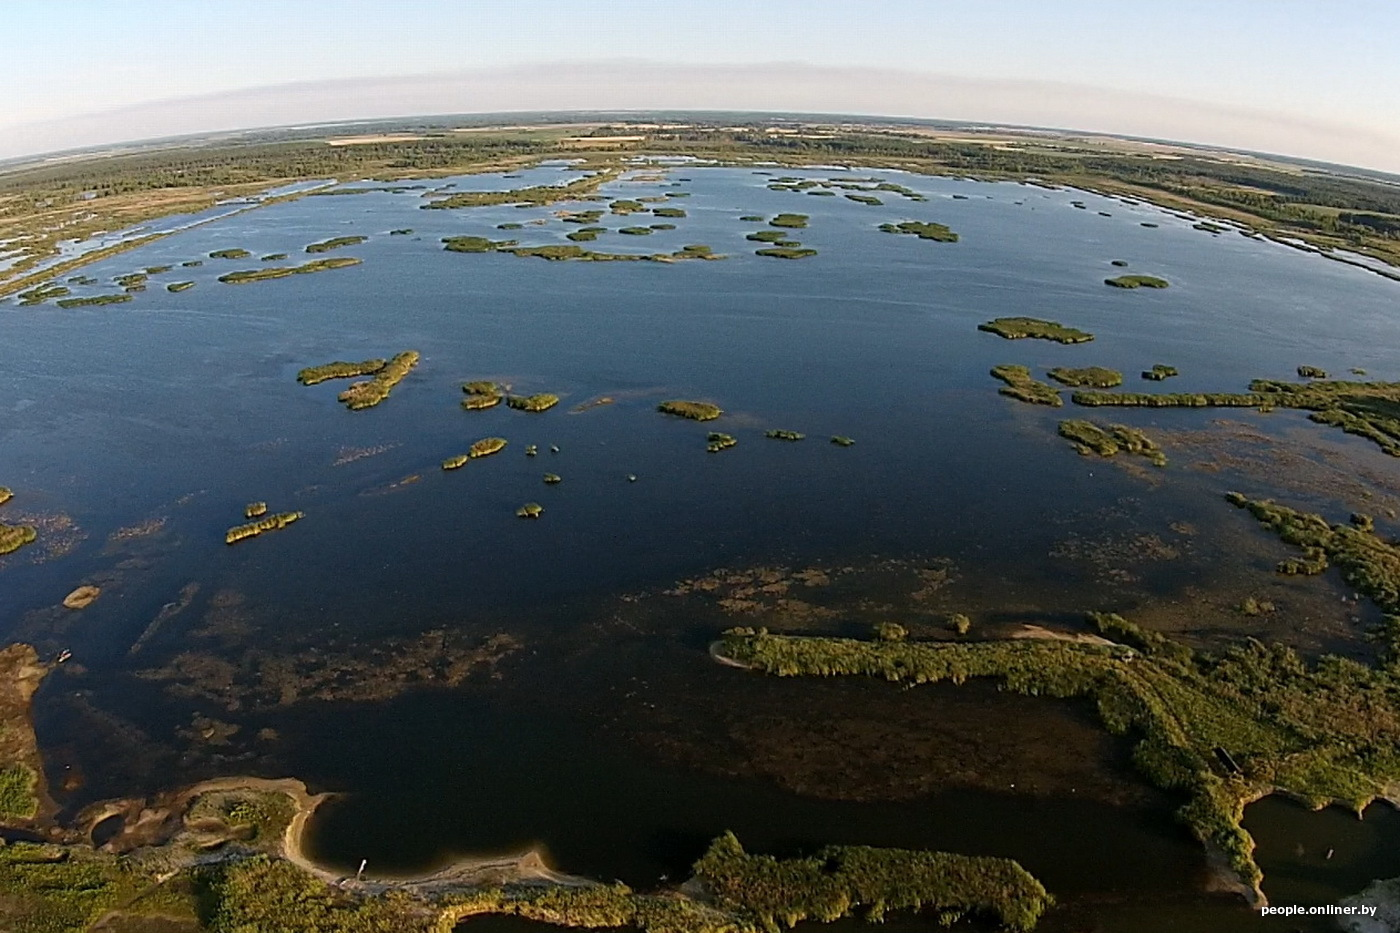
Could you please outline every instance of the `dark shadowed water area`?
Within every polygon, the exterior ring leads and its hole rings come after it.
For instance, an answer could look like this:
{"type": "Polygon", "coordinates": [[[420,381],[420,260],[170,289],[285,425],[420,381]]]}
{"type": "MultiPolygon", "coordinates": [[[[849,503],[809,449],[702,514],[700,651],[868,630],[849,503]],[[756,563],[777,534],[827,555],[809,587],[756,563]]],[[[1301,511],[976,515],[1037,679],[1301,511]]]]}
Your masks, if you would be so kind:
{"type": "MultiPolygon", "coordinates": [[[[751,169],[681,166],[659,181],[609,183],[607,200],[681,192],[686,218],[604,215],[596,250],[658,253],[705,243],[724,261],[580,263],[442,251],[442,236],[479,235],[531,245],[570,242],[555,210],[605,208],[608,202],[423,211],[425,188],[299,199],[220,218],[81,270],[107,283],[74,293],[113,292],[112,276],[171,263],[127,304],[66,310],[1,303],[0,482],[16,491],[0,518],[38,523],[40,542],[0,563],[0,627],[74,661],[46,683],[35,710],[54,785],[66,807],[219,773],[291,774],[342,794],[313,822],[311,848],[332,865],[411,873],[457,856],[541,845],[562,870],[644,886],[679,879],[710,838],[730,828],[753,850],[787,854],[835,841],[1016,856],[1062,898],[1052,929],[1291,929],[1254,920],[1237,897],[1208,893],[1205,855],[1171,819],[1176,800],[1140,788],[1123,741],[1094,746],[1090,711],[1020,698],[773,683],[710,663],[704,646],[731,618],[683,600],[629,616],[674,581],[728,567],[867,567],[888,559],[955,568],[946,608],[977,607],[981,621],[1054,623],[1094,608],[1120,610],[1205,641],[1246,633],[1360,655],[1365,607],[1344,606],[1336,579],[1278,581],[1270,569],[1287,551],[1220,499],[1232,487],[1344,517],[1352,491],[1164,446],[1172,463],[1135,470],[1077,455],[1054,431],[1075,410],[1028,406],[997,395],[992,365],[1116,367],[1135,391],[1138,371],[1163,362],[1182,370],[1161,391],[1242,391],[1251,378],[1291,379],[1298,364],[1397,380],[1399,285],[1362,270],[1232,232],[1213,236],[1156,209],[1078,192],[876,172],[927,195],[924,203],[881,192],[882,206],[770,189],[751,169]],[[357,703],[356,678],[388,684],[374,651],[432,629],[475,641],[506,632],[521,648],[459,689],[388,689],[357,703]],[[941,780],[883,792],[859,755],[828,744],[802,760],[770,751],[801,747],[803,732],[858,737],[902,717],[905,698],[927,705],[919,714],[964,724],[922,747],[912,726],[890,741],[912,757],[878,759],[892,775],[946,761],[1016,718],[999,760],[973,758],[941,780]],[[335,401],[343,381],[299,387],[295,372],[308,365],[389,355],[418,349],[422,362],[381,406],[352,414],[335,401]],[[275,252],[306,262],[306,244],[353,234],[369,241],[328,253],[362,258],[356,267],[237,286],[215,280],[275,252]],[[488,378],[564,398],[546,413],[460,410],[460,382],[488,378]],[[820,254],[797,262],[755,257],[743,215],[810,214],[793,237],[820,254]],[[1089,345],[1006,340],[975,330],[985,319],[1025,313],[1094,332],[1089,345]],[[299,695],[211,690],[225,676],[238,683],[335,666],[356,650],[369,656],[299,695]],[[222,534],[254,499],[307,516],[288,529],[228,548],[222,534]],[[708,426],[656,414],[663,398],[711,399],[727,412],[708,426]],[[878,232],[882,221],[945,222],[961,235],[952,245],[878,232]],[[1250,591],[1268,592],[1288,611],[1264,621],[1214,613],[1250,591]],[[490,434],[511,441],[504,453],[446,474],[438,463],[490,434]],[[1120,271],[1164,276],[1170,289],[1122,291],[1102,283],[1120,271]],[[53,608],[77,584],[94,581],[104,594],[81,614],[53,608]],[[1016,748],[1087,748],[1083,773],[1016,748]],[[202,659],[194,679],[151,677],[186,654],[202,659]],[[635,238],[614,231],[655,219],[678,227],[635,238]],[[733,450],[705,452],[710,428],[739,438],[733,450]],[[763,438],[771,427],[806,432],[799,444],[763,438]],[[538,522],[514,517],[527,500],[546,507],[538,522]],[[211,259],[208,252],[237,247],[251,259],[211,259]],[[1090,770],[1110,775],[1081,800],[1090,770]],[[636,697],[613,687],[646,679],[636,697]]],[[[1316,874],[1283,832],[1295,815],[1266,801],[1250,810],[1262,862],[1287,897],[1326,902],[1400,870],[1377,853],[1316,874]]],[[[1266,442],[1308,441],[1317,460],[1391,496],[1396,466],[1369,443],[1283,412],[1228,414],[1266,442]]],[[[426,181],[441,194],[568,181],[577,171],[553,163],[519,173],[426,181]]],[[[1213,429],[1215,412],[1119,409],[1107,417],[1165,435],[1213,429]]],[[[860,615],[903,604],[875,577],[850,589],[860,615]]],[[[1311,833],[1351,838],[1330,812],[1300,816],[1311,833]]],[[[1400,845],[1392,819],[1358,824],[1400,845]]],[[[464,930],[519,929],[506,920],[474,920],[464,930]]]]}

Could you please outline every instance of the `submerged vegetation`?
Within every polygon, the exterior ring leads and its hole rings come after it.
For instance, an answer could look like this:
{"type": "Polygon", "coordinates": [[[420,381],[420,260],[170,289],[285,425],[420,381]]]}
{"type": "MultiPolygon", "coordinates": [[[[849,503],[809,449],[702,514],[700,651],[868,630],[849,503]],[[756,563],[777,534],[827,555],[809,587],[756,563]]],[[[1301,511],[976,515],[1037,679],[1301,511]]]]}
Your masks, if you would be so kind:
{"type": "Polygon", "coordinates": [[[707,421],[717,419],[724,412],[719,407],[711,403],[685,400],[670,400],[659,403],[657,410],[661,412],[697,421],[707,421]]]}
{"type": "Polygon", "coordinates": [[[296,378],[299,383],[309,386],[332,379],[374,374],[383,370],[388,362],[381,357],[358,362],[335,361],[331,363],[305,368],[299,371],[296,378]]]}
{"type": "Polygon", "coordinates": [[[420,356],[419,351],[409,350],[397,354],[375,373],[371,379],[351,384],[337,396],[351,411],[372,407],[382,402],[418,363],[420,356]]]}
{"type": "Polygon", "coordinates": [[[1170,285],[1165,279],[1146,275],[1124,275],[1105,279],[1105,284],[1118,288],[1133,289],[1142,287],[1158,289],[1166,288],[1170,285]]]}
{"type": "Polygon", "coordinates": [[[1066,344],[1084,343],[1094,339],[1093,334],[1067,327],[1056,322],[1026,317],[1003,317],[978,325],[978,330],[993,333],[1008,339],[1032,338],[1049,340],[1066,344]]]}
{"type": "MultiPolygon", "coordinates": [[[[1347,583],[1374,601],[1388,616],[1387,626],[1400,636],[1400,544],[1379,537],[1369,516],[1353,515],[1349,523],[1329,523],[1320,515],[1298,511],[1269,500],[1251,500],[1237,492],[1225,496],[1230,503],[1248,511],[1259,521],[1270,528],[1285,542],[1303,549],[1303,561],[1287,560],[1278,565],[1279,572],[1289,574],[1304,573],[1310,575],[1323,572],[1330,565],[1336,566],[1347,583]]],[[[1400,638],[1385,646],[1389,672],[1400,679],[1400,638]]],[[[1400,690],[1400,680],[1393,687],[1400,690]]]]}
{"type": "Polygon", "coordinates": [[[907,221],[896,223],[884,223],[879,226],[879,230],[886,233],[914,235],[921,239],[931,240],[939,242],[958,242],[960,236],[945,225],[930,222],[907,221]]]}
{"type": "Polygon", "coordinates": [[[232,284],[236,284],[280,278],[298,274],[307,274],[358,265],[363,261],[358,258],[352,257],[333,257],[308,262],[297,266],[287,267],[272,267],[261,269],[238,271],[219,276],[218,281],[232,284]]]}
{"type": "Polygon", "coordinates": [[[1057,367],[1049,370],[1047,375],[1058,382],[1071,387],[1087,386],[1097,388],[1109,388],[1121,385],[1123,378],[1121,373],[1115,370],[1099,367],[1077,368],[1057,367]]]}
{"type": "Polygon", "coordinates": [[[1166,466],[1166,457],[1159,447],[1139,429],[1117,424],[1105,427],[1086,420],[1064,420],[1059,423],[1058,433],[1073,443],[1077,451],[1083,455],[1095,454],[1102,457],[1113,457],[1122,451],[1143,456],[1159,467],[1166,466]]]}
{"type": "Polygon", "coordinates": [[[1029,403],[1060,407],[1064,404],[1058,390],[1047,383],[1034,379],[1027,367],[1017,364],[1004,364],[993,367],[991,371],[992,376],[1007,384],[998,390],[1002,394],[1029,403]]]}
{"type": "Polygon", "coordinates": [[[246,524],[231,527],[226,533],[226,544],[232,545],[242,540],[270,531],[281,529],[304,517],[305,512],[295,511],[272,514],[246,524]]]}

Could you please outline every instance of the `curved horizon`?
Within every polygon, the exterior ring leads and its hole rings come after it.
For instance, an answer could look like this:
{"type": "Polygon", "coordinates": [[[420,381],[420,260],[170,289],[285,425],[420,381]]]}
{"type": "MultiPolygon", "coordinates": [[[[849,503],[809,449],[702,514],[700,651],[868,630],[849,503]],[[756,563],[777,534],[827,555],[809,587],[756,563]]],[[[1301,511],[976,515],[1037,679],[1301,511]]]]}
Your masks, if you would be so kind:
{"type": "Polygon", "coordinates": [[[670,64],[640,59],[573,61],[388,77],[295,81],[139,102],[65,118],[0,125],[0,159],[25,162],[85,150],[156,143],[172,139],[309,126],[494,115],[562,114],[739,113],[820,117],[851,116],[875,120],[940,121],[1122,137],[1329,163],[1347,167],[1400,174],[1400,130],[1379,131],[1338,120],[1297,118],[1282,113],[1122,89],[1109,89],[1061,81],[974,78],[867,66],[818,66],[798,62],[716,65],[670,64]]]}

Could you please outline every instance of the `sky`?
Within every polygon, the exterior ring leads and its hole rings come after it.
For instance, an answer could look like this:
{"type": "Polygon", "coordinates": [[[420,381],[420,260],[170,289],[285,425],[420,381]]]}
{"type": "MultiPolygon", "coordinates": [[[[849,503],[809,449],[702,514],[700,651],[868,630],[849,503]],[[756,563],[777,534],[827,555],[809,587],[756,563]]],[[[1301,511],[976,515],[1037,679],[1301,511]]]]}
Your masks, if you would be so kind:
{"type": "Polygon", "coordinates": [[[746,0],[334,0],[0,0],[0,33],[7,51],[0,63],[0,158],[175,134],[363,118],[541,109],[728,109],[858,113],[1036,125],[1163,138],[1304,156],[1400,173],[1400,0],[746,0]]]}

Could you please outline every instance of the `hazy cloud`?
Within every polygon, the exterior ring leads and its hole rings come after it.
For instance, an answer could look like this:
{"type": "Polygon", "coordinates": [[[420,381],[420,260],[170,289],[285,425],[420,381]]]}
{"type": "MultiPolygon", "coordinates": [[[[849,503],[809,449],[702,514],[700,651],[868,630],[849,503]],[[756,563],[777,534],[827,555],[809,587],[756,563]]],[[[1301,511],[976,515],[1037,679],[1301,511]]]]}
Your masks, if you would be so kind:
{"type": "Polygon", "coordinates": [[[1364,127],[1131,92],[1053,82],[974,79],[890,69],[824,67],[797,63],[697,66],[625,60],[610,62],[569,62],[439,74],[307,82],[156,101],[60,121],[0,125],[0,156],[26,155],[83,146],[172,135],[278,125],[433,114],[544,110],[736,110],[853,113],[1021,124],[1164,138],[1307,157],[1400,172],[1400,125],[1364,127]]]}

